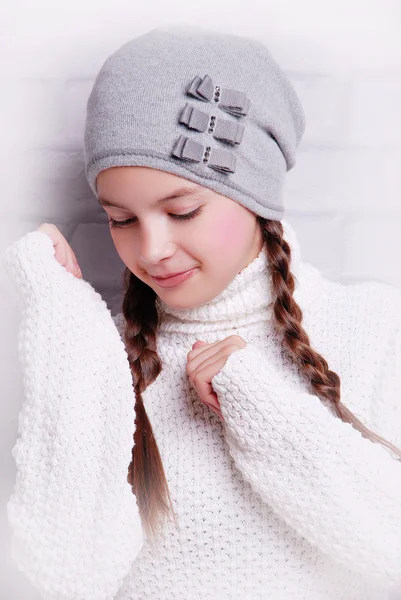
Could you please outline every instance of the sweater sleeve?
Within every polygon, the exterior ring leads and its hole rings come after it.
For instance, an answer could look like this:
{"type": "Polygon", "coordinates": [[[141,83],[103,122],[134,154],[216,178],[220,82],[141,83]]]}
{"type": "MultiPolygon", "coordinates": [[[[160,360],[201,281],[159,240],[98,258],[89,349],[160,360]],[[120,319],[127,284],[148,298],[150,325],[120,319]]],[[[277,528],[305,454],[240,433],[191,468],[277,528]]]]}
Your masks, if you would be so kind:
{"type": "MultiPolygon", "coordinates": [[[[270,367],[263,351],[248,342],[245,347],[231,354],[223,368],[212,380],[212,385],[218,397],[224,419],[223,424],[230,455],[244,478],[258,494],[289,526],[335,561],[385,585],[401,589],[401,464],[392,451],[363,437],[351,424],[343,422],[316,395],[291,389],[282,376],[270,367]]],[[[401,367],[401,354],[388,358],[401,367]]],[[[397,396],[399,400],[401,378],[398,376],[397,396]]]]}
{"type": "Polygon", "coordinates": [[[18,437],[12,452],[16,465],[16,480],[13,492],[7,504],[7,516],[12,531],[11,554],[18,568],[46,600],[110,600],[118,590],[143,544],[141,522],[135,497],[127,480],[135,430],[134,391],[125,347],[105,302],[89,283],[72,275],[55,259],[52,240],[43,232],[33,230],[6,249],[2,261],[16,291],[22,314],[18,335],[18,354],[22,369],[24,397],[18,420],[18,437]]]}

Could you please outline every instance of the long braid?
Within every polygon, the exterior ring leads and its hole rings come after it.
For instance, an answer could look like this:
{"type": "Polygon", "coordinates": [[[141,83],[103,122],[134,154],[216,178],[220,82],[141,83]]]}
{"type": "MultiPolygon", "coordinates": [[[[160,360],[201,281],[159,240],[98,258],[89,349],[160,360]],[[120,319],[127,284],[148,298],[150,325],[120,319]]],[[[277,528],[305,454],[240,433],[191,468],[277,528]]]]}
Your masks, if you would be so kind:
{"type": "Polygon", "coordinates": [[[283,226],[280,221],[270,220],[257,216],[260,225],[267,250],[267,254],[274,294],[276,298],[273,309],[276,329],[282,333],[282,342],[288,353],[310,382],[317,396],[329,400],[332,404],[337,416],[345,422],[349,423],[370,441],[382,443],[401,457],[401,451],[395,446],[366,427],[341,401],[340,387],[341,383],[339,376],[329,368],[327,361],[316,351],[311,347],[309,338],[302,326],[303,313],[293,296],[295,285],[295,279],[290,269],[291,265],[291,250],[290,246],[283,237],[283,226]]]}
{"type": "Polygon", "coordinates": [[[132,461],[128,468],[128,480],[136,497],[142,522],[149,539],[154,539],[154,535],[159,531],[162,516],[172,515],[175,521],[175,516],[162,461],[152,428],[143,403],[142,393],[156,378],[162,370],[162,364],[156,348],[156,331],[158,323],[158,317],[155,301],[156,294],[152,288],[144,283],[126,268],[123,274],[125,292],[122,305],[122,311],[126,322],[125,333],[125,343],[135,391],[135,423],[134,444],[132,452],[132,461]]]}

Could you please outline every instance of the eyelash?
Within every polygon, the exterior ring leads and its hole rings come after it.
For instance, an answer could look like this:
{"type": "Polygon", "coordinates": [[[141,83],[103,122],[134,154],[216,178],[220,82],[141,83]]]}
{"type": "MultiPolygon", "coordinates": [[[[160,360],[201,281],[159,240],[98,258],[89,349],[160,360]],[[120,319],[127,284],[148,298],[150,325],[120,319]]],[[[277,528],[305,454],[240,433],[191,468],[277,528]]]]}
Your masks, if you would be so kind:
{"type": "MultiPolygon", "coordinates": [[[[124,221],[117,221],[110,217],[108,221],[110,222],[111,229],[118,228],[124,228],[136,222],[136,218],[128,219],[124,221]]],[[[202,207],[198,207],[198,208],[191,212],[183,215],[176,215],[172,214],[171,216],[175,219],[180,220],[188,220],[193,218],[197,216],[201,211],[202,207]]]]}

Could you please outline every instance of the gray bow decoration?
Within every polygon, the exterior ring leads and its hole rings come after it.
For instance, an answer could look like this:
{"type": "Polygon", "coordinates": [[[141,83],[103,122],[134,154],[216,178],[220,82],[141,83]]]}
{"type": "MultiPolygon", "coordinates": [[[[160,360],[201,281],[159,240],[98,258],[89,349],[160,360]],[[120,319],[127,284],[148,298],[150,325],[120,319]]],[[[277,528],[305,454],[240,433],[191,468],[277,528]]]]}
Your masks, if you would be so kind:
{"type": "Polygon", "coordinates": [[[211,134],[213,131],[213,137],[234,145],[235,144],[240,144],[243,138],[245,128],[242,124],[235,121],[231,121],[226,119],[211,117],[212,121],[209,126],[209,116],[208,114],[187,103],[182,112],[179,121],[190,128],[204,133],[208,127],[211,134]]]}
{"type": "Polygon", "coordinates": [[[187,103],[182,112],[180,118],[180,123],[186,124],[189,128],[194,129],[198,131],[203,132],[208,128],[209,120],[209,115],[202,111],[201,111],[194,107],[189,103],[187,103]]]}
{"type": "Polygon", "coordinates": [[[209,75],[205,75],[203,79],[198,76],[195,77],[191,83],[187,91],[188,94],[200,100],[209,102],[213,100],[218,103],[218,107],[235,116],[244,116],[248,114],[250,106],[250,101],[244,92],[220,87],[221,86],[214,86],[212,79],[209,75]]]}
{"type": "Polygon", "coordinates": [[[214,138],[223,140],[231,144],[240,144],[243,138],[245,128],[242,124],[236,122],[223,119],[216,119],[216,123],[213,135],[214,138]]]}
{"type": "Polygon", "coordinates": [[[235,172],[236,162],[236,157],[230,152],[226,150],[218,148],[212,148],[194,140],[186,136],[181,135],[176,144],[172,152],[173,156],[185,160],[195,162],[203,162],[208,164],[208,166],[221,172],[235,172]]]}

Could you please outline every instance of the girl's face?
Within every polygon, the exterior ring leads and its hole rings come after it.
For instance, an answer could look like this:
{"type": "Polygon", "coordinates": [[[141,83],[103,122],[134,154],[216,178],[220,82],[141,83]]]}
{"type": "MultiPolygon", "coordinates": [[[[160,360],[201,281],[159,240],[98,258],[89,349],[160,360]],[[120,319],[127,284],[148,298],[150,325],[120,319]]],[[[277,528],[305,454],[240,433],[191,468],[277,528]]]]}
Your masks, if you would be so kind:
{"type": "Polygon", "coordinates": [[[111,235],[119,256],[132,273],[152,288],[163,301],[175,308],[194,308],[211,300],[224,290],[239,272],[257,257],[263,245],[262,234],[254,213],[229,198],[191,181],[173,174],[147,167],[129,166],[109,168],[100,172],[97,178],[97,189],[100,203],[108,215],[111,235]],[[152,276],[166,276],[170,274],[194,269],[190,277],[171,287],[162,287],[152,276]],[[121,226],[114,225],[113,221],[128,221],[121,226]],[[191,218],[185,218],[188,213],[191,218]]]}

